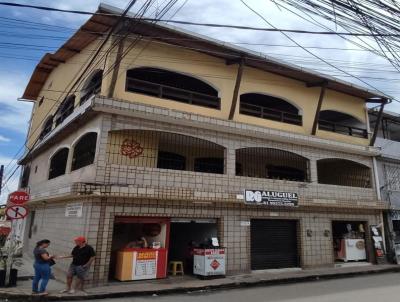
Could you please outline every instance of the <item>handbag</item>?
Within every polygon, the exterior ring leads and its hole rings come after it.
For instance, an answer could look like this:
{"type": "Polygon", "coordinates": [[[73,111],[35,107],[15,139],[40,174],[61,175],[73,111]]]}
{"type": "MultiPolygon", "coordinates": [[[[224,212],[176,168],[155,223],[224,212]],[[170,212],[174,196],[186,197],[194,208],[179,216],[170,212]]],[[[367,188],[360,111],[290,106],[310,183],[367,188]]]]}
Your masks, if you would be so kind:
{"type": "Polygon", "coordinates": [[[54,266],[56,263],[54,259],[50,259],[49,262],[49,264],[50,266],[54,266]]]}

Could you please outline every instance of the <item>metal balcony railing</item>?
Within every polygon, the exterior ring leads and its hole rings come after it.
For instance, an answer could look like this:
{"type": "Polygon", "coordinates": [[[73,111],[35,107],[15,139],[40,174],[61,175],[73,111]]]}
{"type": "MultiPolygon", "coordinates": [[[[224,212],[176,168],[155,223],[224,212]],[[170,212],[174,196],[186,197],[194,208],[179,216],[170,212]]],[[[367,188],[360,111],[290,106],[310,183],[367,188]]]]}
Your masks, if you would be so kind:
{"type": "Polygon", "coordinates": [[[366,129],[345,125],[338,123],[333,122],[320,119],[318,124],[320,125],[318,126],[319,130],[321,130],[333,132],[346,135],[351,136],[362,138],[368,138],[368,133],[366,129]]]}
{"type": "Polygon", "coordinates": [[[261,118],[271,120],[302,126],[302,116],[300,115],[283,111],[262,106],[245,103],[241,101],[240,106],[240,113],[243,114],[261,118]]]}
{"type": "Polygon", "coordinates": [[[127,78],[126,83],[126,90],[132,92],[141,93],[161,98],[169,99],[189,104],[195,105],[202,106],[215,109],[220,109],[220,98],[216,96],[201,93],[183,89],[165,85],[155,83],[147,81],[130,78],[127,78]]]}

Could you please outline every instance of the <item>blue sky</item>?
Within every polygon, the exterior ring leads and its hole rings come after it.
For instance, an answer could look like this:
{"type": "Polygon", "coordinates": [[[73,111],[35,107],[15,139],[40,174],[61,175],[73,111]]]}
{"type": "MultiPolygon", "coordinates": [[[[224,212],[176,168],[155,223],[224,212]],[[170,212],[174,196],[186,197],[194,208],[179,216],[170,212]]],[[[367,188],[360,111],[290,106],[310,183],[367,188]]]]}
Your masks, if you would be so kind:
{"type": "MultiPolygon", "coordinates": [[[[88,17],[79,15],[18,8],[0,7],[0,164],[7,165],[6,176],[12,171],[15,165],[15,155],[24,143],[32,106],[25,102],[18,102],[17,98],[21,96],[36,64],[45,53],[55,51],[88,17]],[[50,26],[39,25],[13,20],[9,18],[33,22],[45,23],[50,26]]],[[[385,60],[365,51],[358,49],[353,44],[333,36],[327,37],[304,35],[291,35],[304,46],[341,48],[341,50],[323,49],[311,49],[314,53],[355,75],[364,77],[373,86],[400,99],[398,88],[400,76],[385,60]]],[[[265,53],[288,62],[298,64],[359,84],[359,82],[323,64],[300,49],[293,47],[279,47],[275,45],[293,46],[293,44],[280,34],[227,29],[187,26],[186,28],[224,41],[233,42],[245,47],[265,53]]],[[[179,0],[167,17],[174,15],[174,19],[191,21],[236,24],[254,26],[267,26],[262,20],[247,9],[240,1],[224,0],[215,1],[211,0],[179,0]],[[182,4],[186,4],[175,15],[176,11],[182,4]]],[[[316,30],[320,29],[283,10],[278,10],[272,1],[247,0],[248,3],[277,27],[316,30]]],[[[60,8],[93,11],[97,8],[99,1],[95,0],[44,1],[26,1],[20,0],[12,2],[49,6],[60,8]]],[[[17,172],[3,192],[0,201],[4,200],[5,195],[16,188],[18,176],[17,172]]],[[[128,0],[110,0],[106,3],[122,8],[127,5],[128,0]]],[[[166,0],[155,0],[151,10],[151,14],[164,4],[166,0]]],[[[387,108],[400,114],[399,103],[394,103],[387,108]]],[[[133,8],[133,11],[142,4],[143,0],[139,1],[133,8]]],[[[335,30],[335,25],[324,22],[328,26],[335,30]]]]}

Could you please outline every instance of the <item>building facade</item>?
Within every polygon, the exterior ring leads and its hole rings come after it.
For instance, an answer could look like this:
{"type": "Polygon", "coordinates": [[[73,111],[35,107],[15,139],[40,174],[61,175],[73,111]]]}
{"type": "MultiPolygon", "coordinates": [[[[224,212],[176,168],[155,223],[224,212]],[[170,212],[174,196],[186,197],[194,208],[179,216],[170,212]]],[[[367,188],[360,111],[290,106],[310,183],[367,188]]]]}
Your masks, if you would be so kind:
{"type": "MultiPolygon", "coordinates": [[[[381,199],[386,202],[388,206],[388,210],[384,211],[384,215],[386,226],[386,245],[390,261],[397,261],[395,258],[395,245],[400,244],[400,116],[394,112],[384,111],[382,117],[377,136],[375,146],[380,149],[380,154],[377,158],[377,167],[381,199]]],[[[378,114],[377,110],[372,109],[369,114],[371,126],[375,127],[378,114]]]]}
{"type": "MultiPolygon", "coordinates": [[[[348,234],[363,240],[364,260],[375,262],[369,227],[382,224],[385,204],[379,200],[373,157],[379,154],[378,148],[370,146],[372,133],[369,128],[366,100],[386,98],[379,94],[245,50],[162,24],[151,24],[141,21],[122,42],[113,37],[107,45],[108,55],[99,57],[91,68],[73,88],[69,87],[102,40],[86,31],[107,32],[117,19],[111,16],[95,15],[88,20],[74,36],[55,53],[44,57],[35,70],[23,96],[35,103],[28,138],[29,151],[19,162],[25,166],[20,185],[31,193],[30,211],[25,238],[25,247],[28,252],[40,238],[50,238],[54,254],[63,254],[73,247],[72,237],[83,234],[98,253],[89,278],[93,284],[105,283],[114,278],[118,251],[135,238],[142,236],[166,249],[169,260],[184,260],[188,244],[205,245],[210,238],[217,237],[226,250],[226,267],[229,274],[271,268],[333,266],[338,259],[341,241],[348,234]],[[289,193],[296,198],[296,206],[285,206],[281,203],[258,204],[246,199],[245,190],[289,193]]],[[[99,11],[118,13],[114,8],[100,6],[99,11]]],[[[58,263],[57,268],[67,270],[67,263],[58,263]]]]}

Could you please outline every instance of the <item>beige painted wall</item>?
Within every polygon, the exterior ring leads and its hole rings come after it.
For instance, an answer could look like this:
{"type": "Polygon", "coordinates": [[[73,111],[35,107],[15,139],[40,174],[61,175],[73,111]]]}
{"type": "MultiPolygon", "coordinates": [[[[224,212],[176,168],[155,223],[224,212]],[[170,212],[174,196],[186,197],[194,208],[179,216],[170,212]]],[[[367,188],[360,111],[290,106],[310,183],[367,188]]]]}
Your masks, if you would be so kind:
{"type": "MultiPolygon", "coordinates": [[[[49,76],[44,85],[35,104],[31,127],[28,138],[28,146],[31,147],[36,140],[40,133],[44,123],[50,115],[55,113],[57,109],[65,97],[71,86],[70,83],[77,79],[77,75],[79,75],[93,51],[99,45],[99,41],[95,41],[80,53],[76,55],[66,62],[61,64],[56,68],[52,72],[49,76]],[[42,105],[39,107],[39,100],[44,97],[42,105]]],[[[77,87],[73,89],[71,93],[76,95],[75,106],[78,106],[80,97],[79,91],[85,83],[84,79],[77,87]]],[[[100,60],[96,61],[95,64],[102,69],[104,62],[100,56],[100,60]]]]}
{"type": "MultiPolygon", "coordinates": [[[[164,44],[153,42],[149,43],[141,42],[132,49],[122,61],[115,89],[114,97],[130,101],[143,103],[220,118],[227,119],[229,114],[237,69],[236,65],[226,65],[223,60],[189,50],[164,44]],[[125,91],[126,70],[140,66],[158,67],[194,76],[208,83],[218,90],[221,101],[221,110],[212,109],[144,95],[125,91]]],[[[310,134],[320,91],[319,87],[309,88],[302,82],[250,68],[244,68],[240,94],[252,92],[265,93],[285,99],[300,109],[303,116],[303,126],[292,125],[239,114],[239,106],[237,106],[234,120],[251,124],[304,134],[310,134]]],[[[40,126],[46,113],[55,109],[50,110],[54,103],[53,99],[58,99],[68,83],[78,71],[98,42],[94,42],[85,50],[54,70],[47,81],[41,94],[46,97],[42,106],[36,108],[32,123],[32,130],[40,126]]],[[[350,114],[365,123],[365,105],[363,99],[328,90],[322,108],[340,111],[350,114]]],[[[318,136],[333,140],[364,145],[368,144],[368,140],[323,131],[317,133],[318,136]]],[[[108,68],[113,64],[114,52],[106,63],[106,74],[103,80],[101,95],[107,95],[112,72],[107,74],[108,68]]],[[[30,144],[41,131],[36,131],[29,140],[30,144]]],[[[79,102],[79,93],[77,93],[77,102],[79,102]]]]}
{"type": "MultiPolygon", "coordinates": [[[[98,141],[99,139],[101,117],[97,117],[89,122],[83,127],[79,129],[74,133],[68,136],[56,145],[55,145],[41,153],[30,162],[31,170],[29,181],[29,186],[33,194],[36,189],[40,190],[44,187],[50,188],[55,187],[60,184],[69,184],[74,182],[87,181],[91,181],[95,176],[95,168],[93,164],[71,172],[71,165],[74,147],[78,140],[85,134],[89,132],[98,132],[98,141]],[[65,147],[69,148],[69,152],[66,170],[65,174],[50,180],[48,180],[50,160],[56,152],[65,147]]],[[[97,149],[96,156],[98,155],[97,149]]]]}

